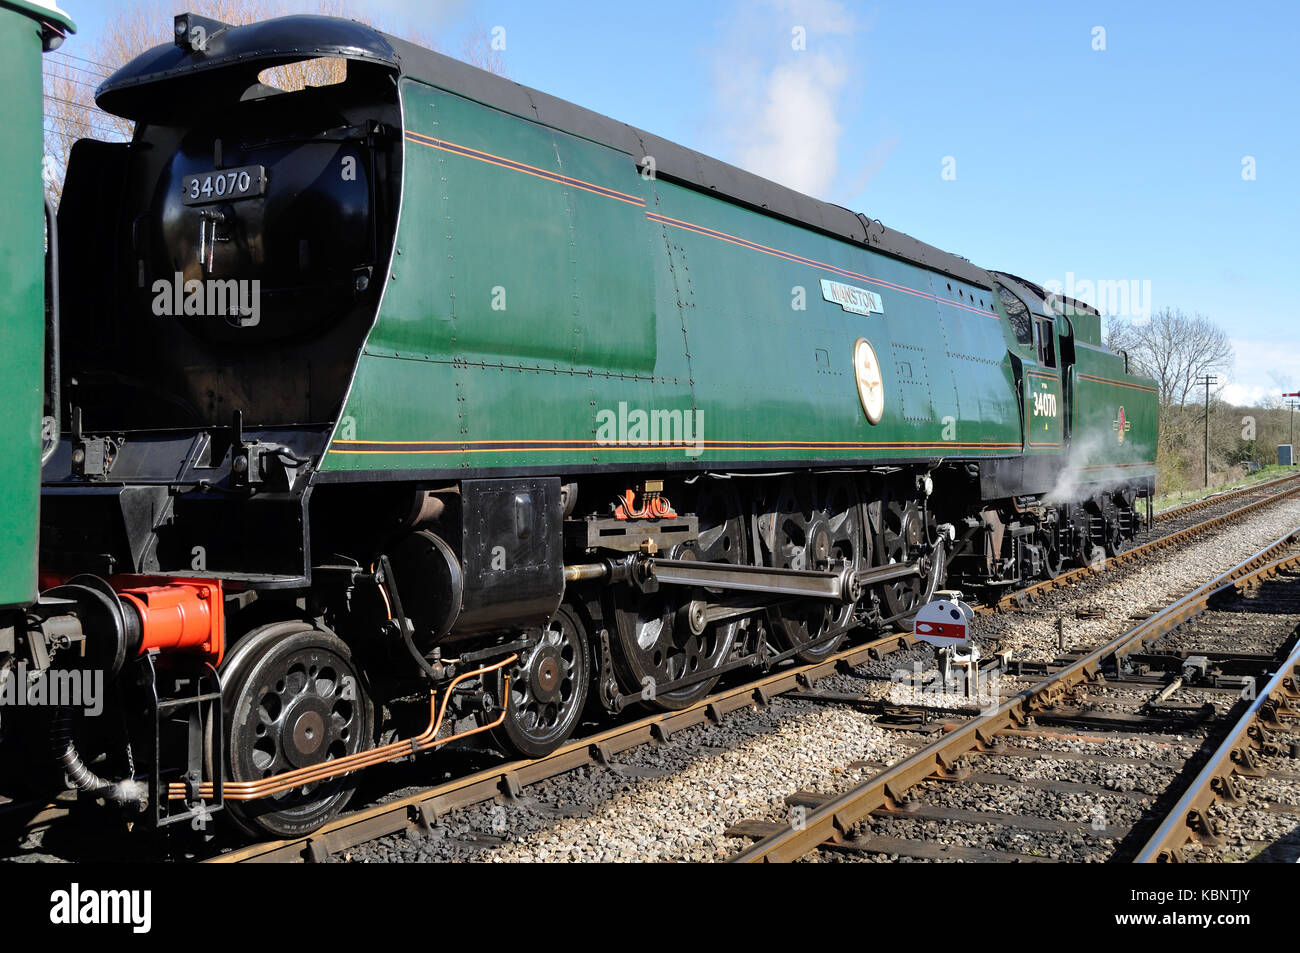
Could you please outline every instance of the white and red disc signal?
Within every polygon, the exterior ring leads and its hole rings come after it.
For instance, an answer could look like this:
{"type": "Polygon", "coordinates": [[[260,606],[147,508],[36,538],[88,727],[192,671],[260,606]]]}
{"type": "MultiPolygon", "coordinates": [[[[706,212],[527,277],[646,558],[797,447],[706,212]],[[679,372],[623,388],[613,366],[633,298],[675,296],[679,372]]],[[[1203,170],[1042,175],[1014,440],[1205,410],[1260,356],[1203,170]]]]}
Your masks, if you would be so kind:
{"type": "Polygon", "coordinates": [[[914,620],[913,633],[918,640],[939,647],[964,646],[968,644],[968,626],[974,615],[970,606],[958,600],[939,599],[929,603],[918,610],[914,620]]]}

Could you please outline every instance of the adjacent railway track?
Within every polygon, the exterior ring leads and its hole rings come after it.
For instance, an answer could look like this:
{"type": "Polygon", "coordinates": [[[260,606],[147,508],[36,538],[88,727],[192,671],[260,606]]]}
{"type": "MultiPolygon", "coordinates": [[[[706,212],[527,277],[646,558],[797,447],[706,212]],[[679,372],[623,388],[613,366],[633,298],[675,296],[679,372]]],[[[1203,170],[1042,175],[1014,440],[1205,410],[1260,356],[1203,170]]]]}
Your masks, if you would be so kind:
{"type": "MultiPolygon", "coordinates": [[[[1214,847],[1223,845],[1221,823],[1214,817],[1213,808],[1220,804],[1241,804],[1246,798],[1242,782],[1273,775],[1265,761],[1286,754],[1293,758],[1300,757],[1300,661],[1300,642],[1296,643],[1287,657],[1232,728],[1138,854],[1137,862],[1174,862],[1188,859],[1183,850],[1192,843],[1214,847]]],[[[1300,807],[1291,811],[1300,818],[1300,807]]]]}
{"type": "Polygon", "coordinates": [[[1166,509],[1155,514],[1155,521],[1160,522],[1175,521],[1195,512],[1218,505],[1224,502],[1250,495],[1256,495],[1276,490],[1300,480],[1300,473],[1287,475],[1271,480],[1210,495],[1201,499],[1166,509]]]}
{"type": "MultiPolygon", "coordinates": [[[[1091,826],[1087,817],[1034,816],[927,803],[923,791],[949,782],[1029,786],[1063,796],[1108,794],[1093,778],[1063,776],[1036,785],[1016,772],[973,771],[967,762],[1015,758],[1021,763],[1044,759],[1082,766],[1124,759],[1117,746],[1136,739],[1173,748],[1189,731],[1205,739],[1212,752],[1206,761],[1203,745],[1172,769],[1173,781],[1119,833],[1117,851],[1143,861],[1179,859],[1182,848],[1197,837],[1213,839],[1218,833],[1208,814],[1214,801],[1239,799],[1238,779],[1261,771],[1259,754],[1277,754],[1283,745],[1272,733],[1295,725],[1300,656],[1295,622],[1277,642],[1284,651],[1261,654],[1197,646],[1195,629],[1177,631],[1230,596],[1277,580],[1293,618],[1300,616],[1300,529],[1296,529],[1096,650],[1049,668],[1048,675],[985,713],[945,725],[946,731],[901,762],[876,769],[854,764],[849,769],[870,774],[853,788],[832,797],[798,792],[786,801],[797,813],[794,820],[748,822],[731,831],[757,840],[732,858],[739,862],[795,861],[820,851],[922,859],[1021,860],[1047,859],[1047,855],[1008,851],[996,836],[976,845],[938,845],[925,836],[906,836],[920,822],[1018,830],[1021,836],[1067,834],[1091,826]],[[1170,704],[1168,698],[1185,685],[1234,700],[1263,684],[1254,701],[1232,706],[1170,704]],[[1142,697],[1138,704],[1089,705],[1087,696],[1113,687],[1135,689],[1142,697]],[[1050,742],[1070,738],[1099,746],[1095,754],[1051,750],[1050,742]],[[863,828],[881,822],[901,821],[902,835],[863,828]],[[1178,650],[1155,651],[1152,646],[1176,635],[1185,645],[1178,650]]],[[[1275,811],[1300,817],[1300,802],[1273,804],[1275,811]]],[[[1098,830],[1108,832],[1112,821],[1101,813],[1098,830]]],[[[1144,764],[1141,753],[1127,760],[1144,764]]]]}

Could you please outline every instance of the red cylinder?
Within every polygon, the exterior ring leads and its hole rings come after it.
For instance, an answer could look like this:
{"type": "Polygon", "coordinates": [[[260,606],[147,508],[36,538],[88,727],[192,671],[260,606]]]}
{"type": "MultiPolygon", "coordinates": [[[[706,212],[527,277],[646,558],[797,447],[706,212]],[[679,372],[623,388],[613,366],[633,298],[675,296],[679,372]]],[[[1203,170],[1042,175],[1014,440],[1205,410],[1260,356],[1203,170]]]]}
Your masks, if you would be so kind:
{"type": "Polygon", "coordinates": [[[134,605],[141,619],[142,635],[139,655],[153,648],[163,652],[182,650],[198,651],[210,657],[214,665],[219,664],[224,653],[224,626],[223,597],[220,580],[188,581],[174,580],[167,584],[121,590],[119,595],[134,605]]]}

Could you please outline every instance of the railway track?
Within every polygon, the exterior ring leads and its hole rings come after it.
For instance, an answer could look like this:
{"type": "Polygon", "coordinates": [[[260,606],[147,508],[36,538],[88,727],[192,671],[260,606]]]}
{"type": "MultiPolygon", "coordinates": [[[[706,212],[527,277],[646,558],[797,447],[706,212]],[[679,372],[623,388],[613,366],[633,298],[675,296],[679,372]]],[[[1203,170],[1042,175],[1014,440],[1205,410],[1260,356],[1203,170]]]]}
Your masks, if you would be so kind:
{"type": "Polygon", "coordinates": [[[1295,769],[1300,760],[1300,645],[1299,641],[1233,726],[1139,852],[1137,862],[1208,861],[1245,859],[1224,836],[1229,825],[1239,819],[1233,816],[1253,804],[1274,815],[1289,829],[1282,841],[1263,846],[1259,856],[1264,859],[1293,862],[1300,860],[1300,840],[1293,831],[1300,820],[1300,808],[1295,801],[1281,802],[1275,800],[1280,787],[1288,796],[1300,789],[1300,776],[1295,769]]]}
{"type": "MultiPolygon", "coordinates": [[[[811,691],[816,682],[915,644],[910,636],[889,635],[839,652],[820,663],[784,669],[718,693],[682,711],[642,717],[572,742],[546,758],[494,765],[345,814],[309,837],[242,846],[204,859],[220,863],[267,861],[321,861],[346,852],[349,848],[395,832],[428,830],[445,813],[502,797],[515,798],[529,785],[573,771],[581,766],[607,764],[617,754],[640,745],[664,743],[681,730],[708,721],[717,721],[740,708],[765,705],[778,695],[811,691]]],[[[1149,558],[1191,539],[1215,531],[1274,502],[1300,492],[1300,476],[1283,478],[1168,511],[1157,527],[1166,532],[1110,560],[1108,565],[1123,565],[1149,558]],[[1201,512],[1212,507],[1226,509],[1189,525],[1182,525],[1186,512],[1201,512]],[[1247,496],[1254,498],[1245,505],[1228,505],[1247,496]]],[[[0,825],[6,815],[26,814],[28,831],[48,829],[64,820],[73,805],[57,803],[48,805],[0,805],[0,825]]],[[[1033,587],[1027,598],[1002,600],[999,608],[1029,608],[1042,593],[1105,573],[1105,566],[1067,572],[1047,584],[1033,587]]]]}
{"type": "Polygon", "coordinates": [[[1267,493],[1276,490],[1300,480],[1300,473],[1287,475],[1271,480],[1210,495],[1204,498],[1157,512],[1154,517],[1157,522],[1170,522],[1185,518],[1190,514],[1245,496],[1267,493]]]}
{"type": "Polygon", "coordinates": [[[1247,782],[1278,781],[1269,798],[1250,802],[1292,829],[1300,821],[1299,724],[1300,714],[1300,532],[1298,528],[1094,651],[1046,663],[1040,679],[984,713],[938,724],[938,736],[893,765],[851,764],[849,770],[867,777],[837,796],[800,791],[786,799],[792,816],[782,821],[756,820],[737,825],[729,833],[756,841],[731,859],[740,862],[792,861],[828,853],[877,859],[1038,861],[1052,859],[1166,861],[1184,859],[1189,844],[1221,845],[1226,825],[1214,808],[1247,803],[1247,782]]]}

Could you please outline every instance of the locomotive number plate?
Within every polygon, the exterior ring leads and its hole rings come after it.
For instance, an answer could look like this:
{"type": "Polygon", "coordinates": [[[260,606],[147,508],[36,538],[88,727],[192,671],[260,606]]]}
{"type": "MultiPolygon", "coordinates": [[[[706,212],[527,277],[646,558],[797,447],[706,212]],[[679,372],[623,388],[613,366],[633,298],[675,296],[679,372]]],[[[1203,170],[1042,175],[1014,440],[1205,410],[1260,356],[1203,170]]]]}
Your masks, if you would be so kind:
{"type": "Polygon", "coordinates": [[[257,165],[185,175],[182,180],[183,202],[187,205],[199,205],[214,202],[236,200],[264,196],[266,185],[266,174],[263,166],[257,165]]]}

